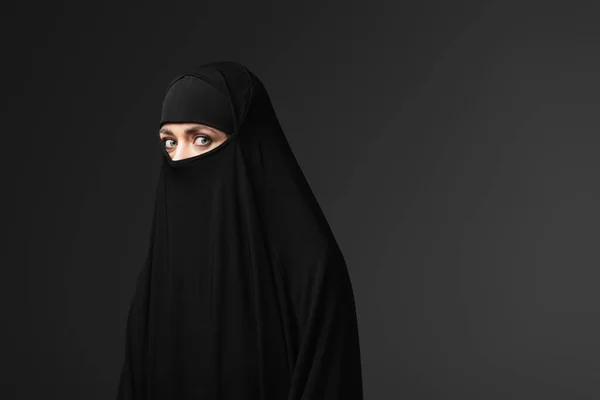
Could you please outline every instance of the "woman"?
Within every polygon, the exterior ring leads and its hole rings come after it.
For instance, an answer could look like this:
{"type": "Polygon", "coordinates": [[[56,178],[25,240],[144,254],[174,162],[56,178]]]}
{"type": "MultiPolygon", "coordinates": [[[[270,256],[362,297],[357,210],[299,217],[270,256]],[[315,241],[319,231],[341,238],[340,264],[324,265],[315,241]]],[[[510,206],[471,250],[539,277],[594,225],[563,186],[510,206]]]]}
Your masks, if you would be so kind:
{"type": "Polygon", "coordinates": [[[267,90],[256,76],[240,63],[225,61],[205,64],[179,76],[168,86],[163,104],[159,131],[162,159],[148,253],[139,275],[127,322],[125,357],[120,378],[118,400],[251,400],[359,400],[363,398],[358,328],[353,291],[344,258],[329,226],[291,150],[274,111],[267,90]]]}

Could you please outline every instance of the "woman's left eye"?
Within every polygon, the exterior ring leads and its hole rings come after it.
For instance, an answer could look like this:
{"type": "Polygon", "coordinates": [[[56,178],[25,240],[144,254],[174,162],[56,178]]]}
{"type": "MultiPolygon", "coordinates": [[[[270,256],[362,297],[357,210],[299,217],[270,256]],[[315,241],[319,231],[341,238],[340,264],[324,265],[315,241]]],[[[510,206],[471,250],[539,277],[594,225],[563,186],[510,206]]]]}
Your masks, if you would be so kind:
{"type": "Polygon", "coordinates": [[[195,139],[194,143],[199,145],[201,146],[205,146],[211,143],[211,139],[207,136],[197,136],[195,139]],[[205,140],[203,142],[199,142],[199,139],[205,140]]]}

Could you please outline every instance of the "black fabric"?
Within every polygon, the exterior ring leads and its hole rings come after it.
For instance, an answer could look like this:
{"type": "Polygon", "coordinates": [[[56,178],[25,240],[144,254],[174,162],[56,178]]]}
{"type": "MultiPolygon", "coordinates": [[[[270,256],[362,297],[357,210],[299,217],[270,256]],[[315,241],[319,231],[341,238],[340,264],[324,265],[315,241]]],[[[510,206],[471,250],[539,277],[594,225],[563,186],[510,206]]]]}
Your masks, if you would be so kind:
{"type": "Polygon", "coordinates": [[[163,102],[160,125],[171,122],[193,122],[211,126],[229,134],[233,133],[233,117],[229,99],[227,92],[223,92],[205,80],[192,75],[184,75],[177,78],[169,85],[163,102]]]}
{"type": "Polygon", "coordinates": [[[229,95],[234,132],[223,144],[200,155],[173,161],[165,149],[161,148],[161,166],[148,253],[139,274],[127,321],[125,353],[118,390],[118,400],[363,400],[363,393],[358,325],[353,291],[345,260],[321,209],[288,144],[264,86],[254,74],[239,63],[223,61],[199,66],[192,72],[229,95]]]}

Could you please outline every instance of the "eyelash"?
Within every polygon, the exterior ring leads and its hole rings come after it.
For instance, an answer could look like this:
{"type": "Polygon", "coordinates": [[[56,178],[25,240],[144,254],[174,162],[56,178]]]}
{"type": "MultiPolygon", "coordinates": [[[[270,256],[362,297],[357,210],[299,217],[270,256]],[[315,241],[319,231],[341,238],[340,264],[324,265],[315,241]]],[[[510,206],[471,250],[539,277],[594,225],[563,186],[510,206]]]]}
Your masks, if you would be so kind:
{"type": "MultiPolygon", "coordinates": [[[[209,140],[209,143],[206,145],[210,145],[211,141],[212,143],[212,139],[210,136],[206,135],[198,135],[194,137],[193,138],[192,143],[195,143],[196,139],[200,137],[203,137],[209,140]]],[[[165,138],[161,138],[160,141],[165,149],[169,150],[168,149],[165,142],[168,140],[172,140],[176,142],[176,140],[172,138],[166,137],[165,138]]],[[[200,146],[203,147],[205,146],[200,146]]]]}

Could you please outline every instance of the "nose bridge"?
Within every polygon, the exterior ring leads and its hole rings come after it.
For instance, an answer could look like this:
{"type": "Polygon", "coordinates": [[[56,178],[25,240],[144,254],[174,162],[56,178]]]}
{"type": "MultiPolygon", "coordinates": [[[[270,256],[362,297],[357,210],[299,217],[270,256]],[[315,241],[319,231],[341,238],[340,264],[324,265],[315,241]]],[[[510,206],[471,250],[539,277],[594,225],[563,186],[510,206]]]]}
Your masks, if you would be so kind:
{"type": "Polygon", "coordinates": [[[186,140],[181,142],[177,145],[173,159],[175,161],[191,157],[195,155],[192,148],[192,143],[191,143],[186,140]]]}

